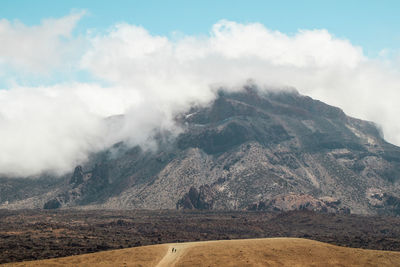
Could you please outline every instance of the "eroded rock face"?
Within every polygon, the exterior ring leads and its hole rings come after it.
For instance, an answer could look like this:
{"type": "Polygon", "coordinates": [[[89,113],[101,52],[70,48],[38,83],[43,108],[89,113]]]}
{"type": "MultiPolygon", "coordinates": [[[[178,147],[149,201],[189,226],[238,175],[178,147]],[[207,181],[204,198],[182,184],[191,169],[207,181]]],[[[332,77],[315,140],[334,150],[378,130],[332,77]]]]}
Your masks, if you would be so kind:
{"type": "MultiPolygon", "coordinates": [[[[384,141],[374,124],[346,116],[341,110],[295,92],[275,92],[259,93],[256,88],[249,88],[237,93],[220,93],[218,98],[208,107],[192,107],[188,113],[179,115],[176,120],[185,131],[173,139],[168,133],[160,133],[156,138],[160,148],[156,151],[146,151],[138,147],[131,148],[120,142],[111,148],[92,156],[88,163],[77,167],[62,186],[45,193],[41,190],[25,199],[20,193],[17,201],[13,201],[3,194],[1,201],[10,201],[1,207],[42,207],[49,200],[57,198],[64,207],[79,206],[116,209],[126,208],[155,209],[193,208],[198,209],[244,209],[256,205],[255,209],[308,209],[331,212],[348,212],[366,214],[398,214],[400,193],[400,148],[384,141]]],[[[9,195],[16,190],[1,190],[9,195]]],[[[118,116],[117,120],[124,120],[123,116],[118,116]]]]}
{"type": "Polygon", "coordinates": [[[204,185],[200,187],[198,191],[194,186],[190,188],[188,193],[183,196],[177,203],[176,205],[177,209],[192,209],[205,210],[209,210],[213,208],[213,205],[215,193],[211,188],[209,185],[204,185]]]}
{"type": "Polygon", "coordinates": [[[84,179],[84,175],[83,171],[82,166],[80,166],[80,165],[76,167],[72,176],[69,183],[74,185],[74,187],[78,186],[83,183],[84,179]]]}
{"type": "Polygon", "coordinates": [[[43,209],[57,209],[61,207],[62,206],[61,202],[57,199],[52,199],[50,200],[44,204],[43,209]]]}
{"type": "Polygon", "coordinates": [[[371,188],[367,191],[366,195],[370,206],[374,208],[379,214],[388,215],[400,215],[400,198],[388,193],[384,192],[381,190],[377,188],[371,188]]]}
{"type": "Polygon", "coordinates": [[[274,197],[270,200],[266,201],[261,201],[249,206],[248,210],[279,211],[285,211],[304,210],[322,212],[337,213],[341,213],[346,214],[350,213],[350,209],[345,207],[341,207],[341,201],[330,197],[316,198],[310,195],[306,194],[289,194],[285,195],[279,195],[274,197]]]}

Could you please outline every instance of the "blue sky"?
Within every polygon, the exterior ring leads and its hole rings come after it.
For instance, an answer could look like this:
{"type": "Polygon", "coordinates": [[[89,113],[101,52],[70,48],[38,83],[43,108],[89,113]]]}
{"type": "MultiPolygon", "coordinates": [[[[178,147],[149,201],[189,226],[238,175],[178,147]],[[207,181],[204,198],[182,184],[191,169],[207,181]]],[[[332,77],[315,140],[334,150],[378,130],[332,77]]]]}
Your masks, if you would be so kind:
{"type": "Polygon", "coordinates": [[[42,19],[50,17],[56,18],[64,16],[75,10],[85,9],[88,13],[79,23],[75,33],[84,33],[88,29],[103,30],[118,22],[125,22],[136,25],[141,25],[153,34],[168,35],[172,32],[176,31],[188,34],[207,34],[213,24],[222,19],[227,19],[242,23],[253,22],[260,22],[270,29],[289,34],[295,33],[299,29],[326,29],[337,37],[348,39],[355,45],[362,46],[366,55],[374,57],[383,49],[398,50],[400,42],[400,1],[391,0],[371,1],[373,0],[333,1],[310,0],[300,1],[260,1],[256,0],[240,1],[235,0],[227,1],[213,1],[209,0],[195,1],[157,1],[153,0],[139,1],[117,0],[112,1],[100,0],[93,1],[83,0],[55,1],[51,0],[1,0],[0,5],[0,18],[11,20],[17,19],[28,25],[38,25],[42,19]]]}

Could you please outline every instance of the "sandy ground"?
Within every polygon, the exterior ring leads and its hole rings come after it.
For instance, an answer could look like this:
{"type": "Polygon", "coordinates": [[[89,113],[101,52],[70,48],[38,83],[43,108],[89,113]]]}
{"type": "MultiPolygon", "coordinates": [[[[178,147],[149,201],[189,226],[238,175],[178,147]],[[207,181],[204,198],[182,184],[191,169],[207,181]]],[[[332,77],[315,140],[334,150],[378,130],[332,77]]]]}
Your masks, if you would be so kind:
{"type": "Polygon", "coordinates": [[[291,266],[400,266],[400,252],[394,252],[358,249],[341,247],[310,240],[295,238],[270,238],[266,239],[253,239],[179,243],[147,246],[89,254],[55,259],[26,262],[8,264],[4,266],[155,266],[159,267],[168,266],[291,266]],[[177,252],[171,251],[173,247],[177,252]]]}
{"type": "Polygon", "coordinates": [[[116,250],[74,256],[59,258],[44,260],[20,262],[21,263],[12,263],[1,265],[2,266],[31,266],[38,267],[45,266],[43,267],[71,266],[95,267],[112,266],[156,266],[162,259],[166,255],[168,246],[164,245],[154,245],[152,246],[147,246],[116,250]]]}

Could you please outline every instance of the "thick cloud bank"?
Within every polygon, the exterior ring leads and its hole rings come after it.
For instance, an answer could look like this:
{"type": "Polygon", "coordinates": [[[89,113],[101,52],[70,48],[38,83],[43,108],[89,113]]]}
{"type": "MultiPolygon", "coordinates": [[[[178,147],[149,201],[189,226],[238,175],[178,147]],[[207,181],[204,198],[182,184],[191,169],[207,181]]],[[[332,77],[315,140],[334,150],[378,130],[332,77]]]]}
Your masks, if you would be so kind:
{"type": "Polygon", "coordinates": [[[186,110],[192,104],[208,104],[215,96],[215,89],[221,86],[238,91],[247,80],[252,79],[262,88],[275,87],[295,87],[302,93],[343,108],[347,114],[376,122],[382,126],[387,140],[400,145],[399,105],[395,102],[400,98],[400,76],[393,62],[366,58],[361,47],[353,46],[349,41],[336,38],[325,30],[302,30],[293,35],[287,35],[277,31],[272,31],[260,24],[244,24],[228,21],[221,21],[215,24],[207,36],[154,36],[142,27],[126,24],[115,25],[106,32],[91,32],[78,38],[71,34],[82,13],[44,22],[37,27],[28,27],[19,23],[0,20],[0,40],[7,40],[6,46],[0,46],[0,78],[12,79],[12,75],[51,75],[66,72],[88,72],[99,82],[84,82],[80,80],[48,86],[22,86],[17,83],[9,89],[0,91],[0,173],[11,176],[37,175],[44,171],[63,173],[86,159],[89,153],[103,149],[122,139],[132,145],[151,146],[151,137],[157,127],[171,131],[179,132],[172,119],[176,113],[186,110]],[[123,120],[118,117],[104,119],[117,114],[126,114],[123,120]],[[13,74],[9,73],[8,68],[13,68],[13,74]]]}

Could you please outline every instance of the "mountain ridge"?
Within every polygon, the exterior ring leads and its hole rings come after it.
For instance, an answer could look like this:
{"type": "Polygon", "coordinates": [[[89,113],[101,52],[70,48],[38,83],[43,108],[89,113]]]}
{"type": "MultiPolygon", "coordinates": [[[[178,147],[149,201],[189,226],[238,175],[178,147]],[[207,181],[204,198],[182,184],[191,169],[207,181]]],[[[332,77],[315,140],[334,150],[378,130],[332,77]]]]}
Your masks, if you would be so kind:
{"type": "Polygon", "coordinates": [[[129,148],[123,143],[118,143],[108,150],[93,155],[90,162],[77,167],[74,172],[66,176],[62,185],[45,193],[5,204],[2,199],[1,208],[42,208],[51,200],[56,207],[107,208],[115,209],[126,208],[155,209],[194,208],[219,209],[308,209],[326,212],[348,212],[366,214],[400,214],[399,182],[400,174],[400,148],[386,142],[375,124],[346,116],[342,110],[293,91],[272,91],[262,92],[252,85],[239,92],[231,93],[219,91],[216,99],[211,105],[203,107],[193,107],[186,113],[180,114],[175,121],[184,129],[175,139],[160,138],[158,150],[152,151],[137,147],[129,148]]]}

